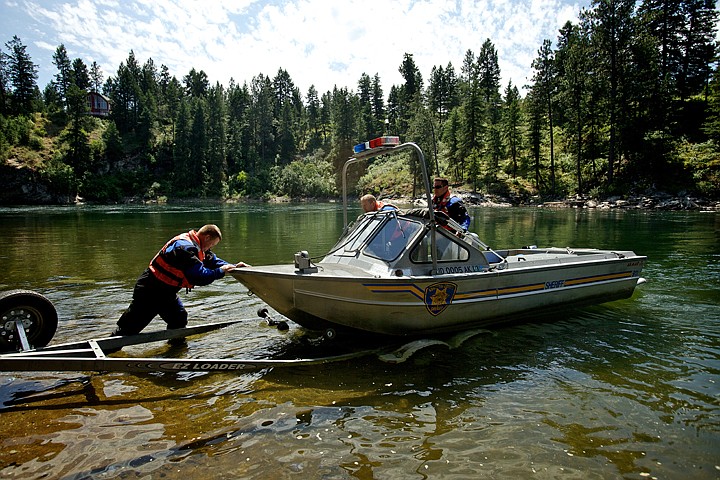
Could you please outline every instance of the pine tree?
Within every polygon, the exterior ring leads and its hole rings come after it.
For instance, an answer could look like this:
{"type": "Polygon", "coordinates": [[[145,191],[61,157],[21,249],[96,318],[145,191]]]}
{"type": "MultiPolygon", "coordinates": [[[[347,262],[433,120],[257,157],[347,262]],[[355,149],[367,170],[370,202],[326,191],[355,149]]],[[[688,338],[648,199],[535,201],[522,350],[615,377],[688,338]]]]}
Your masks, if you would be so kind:
{"type": "Polygon", "coordinates": [[[241,86],[235,84],[234,80],[231,79],[227,94],[228,137],[227,152],[227,163],[229,182],[233,188],[244,190],[246,185],[236,184],[237,174],[246,171],[252,139],[248,117],[251,103],[250,94],[246,83],[241,86]]]}
{"type": "Polygon", "coordinates": [[[493,184],[496,180],[499,167],[499,163],[502,152],[501,129],[500,124],[501,114],[500,71],[497,50],[488,38],[483,45],[477,59],[478,64],[479,86],[484,113],[485,133],[483,140],[486,149],[484,155],[486,168],[484,173],[488,182],[493,184]]]}
{"type": "Polygon", "coordinates": [[[594,47],[599,53],[597,60],[596,71],[608,84],[605,97],[609,117],[607,127],[609,131],[607,162],[607,180],[609,185],[614,185],[615,170],[621,151],[621,144],[619,124],[623,116],[623,107],[628,104],[623,101],[622,95],[625,90],[625,81],[628,77],[626,70],[632,65],[630,57],[630,47],[634,26],[633,17],[635,0],[593,0],[593,8],[585,18],[589,23],[588,27],[592,32],[592,40],[594,47]]]}
{"type": "Polygon", "coordinates": [[[139,117],[135,129],[139,144],[149,153],[154,147],[157,131],[159,112],[158,104],[160,95],[158,81],[158,75],[154,61],[150,58],[143,65],[140,70],[137,84],[139,92],[138,99],[139,117]]]}
{"type": "Polygon", "coordinates": [[[367,139],[372,138],[378,134],[375,130],[375,123],[372,110],[371,95],[371,78],[365,73],[363,73],[358,82],[358,99],[360,111],[358,121],[358,137],[367,139]]]}
{"type": "Polygon", "coordinates": [[[535,100],[541,102],[544,106],[544,116],[547,121],[550,145],[550,189],[552,194],[556,193],[556,182],[554,140],[554,97],[556,90],[556,67],[550,40],[545,39],[542,46],[538,52],[538,57],[534,60],[532,65],[535,72],[533,78],[534,84],[533,91],[535,96],[535,100]]]}
{"type": "MultiPolygon", "coordinates": [[[[482,151],[482,137],[484,133],[484,107],[480,85],[480,73],[474,53],[469,49],[465,55],[461,75],[461,96],[463,100],[460,111],[461,115],[459,135],[457,142],[459,146],[458,153],[458,160],[460,164],[454,169],[461,175],[455,178],[460,181],[464,181],[466,159],[479,158],[482,151]]],[[[477,178],[472,178],[473,184],[477,184],[477,178]]],[[[474,169],[479,173],[479,168],[474,169]]]]}
{"type": "Polygon", "coordinates": [[[399,135],[406,130],[402,130],[402,123],[401,118],[403,110],[402,101],[402,91],[401,87],[397,85],[393,85],[391,88],[388,96],[386,112],[388,121],[388,129],[391,134],[399,135]]]}
{"type": "Polygon", "coordinates": [[[409,121],[418,107],[417,106],[422,100],[423,91],[422,90],[423,83],[422,76],[415,62],[412,54],[405,53],[401,65],[398,70],[402,75],[404,82],[399,91],[400,95],[399,102],[396,106],[397,110],[397,128],[401,133],[407,130],[409,121]]]}
{"type": "Polygon", "coordinates": [[[667,93],[673,94],[676,90],[682,63],[683,55],[681,40],[682,33],[685,29],[685,21],[681,5],[684,0],[643,0],[638,10],[638,14],[642,19],[648,31],[654,35],[657,40],[657,47],[660,59],[659,66],[659,80],[663,83],[667,93]]]}
{"type": "Polygon", "coordinates": [[[68,114],[70,118],[70,128],[68,134],[68,139],[69,149],[65,161],[65,163],[73,167],[77,178],[82,179],[91,169],[91,164],[89,144],[89,138],[84,126],[86,121],[89,108],[87,101],[87,92],[73,83],[70,86],[67,92],[68,110],[68,114]]]}
{"type": "Polygon", "coordinates": [[[372,80],[371,87],[371,95],[372,113],[375,123],[374,127],[376,132],[384,134],[387,127],[385,123],[387,119],[385,109],[384,96],[380,78],[378,73],[376,73],[372,80]]]}
{"type": "Polygon", "coordinates": [[[293,159],[297,152],[297,141],[296,136],[297,126],[299,122],[299,114],[295,107],[296,101],[296,89],[292,80],[288,72],[284,69],[280,69],[272,82],[274,93],[274,104],[273,109],[275,120],[275,136],[277,143],[275,147],[280,164],[289,164],[293,159]]]}
{"type": "Polygon", "coordinates": [[[9,103],[10,95],[8,61],[9,63],[9,58],[7,54],[0,50],[0,115],[4,115],[8,113],[10,107],[9,103]]]}
{"type": "Polygon", "coordinates": [[[192,68],[190,72],[183,78],[183,82],[186,94],[191,97],[198,98],[204,98],[207,94],[209,87],[209,81],[206,73],[201,70],[199,72],[192,68]]]}
{"type": "Polygon", "coordinates": [[[38,76],[37,71],[37,65],[34,64],[30,56],[26,51],[26,47],[18,36],[13,36],[12,40],[5,44],[9,51],[7,65],[9,81],[12,86],[12,111],[19,114],[28,114],[33,112],[33,105],[36,94],[37,87],[36,82],[38,76]]]}
{"type": "Polygon", "coordinates": [[[307,97],[307,106],[305,110],[307,118],[308,133],[309,137],[307,143],[307,150],[312,151],[318,148],[322,145],[322,132],[320,100],[318,96],[318,93],[314,85],[311,85],[308,90],[307,97]]]}
{"type": "Polygon", "coordinates": [[[78,58],[72,62],[73,81],[77,87],[86,92],[90,89],[91,85],[91,81],[89,72],[86,65],[82,59],[78,58]]]}
{"type": "Polygon", "coordinates": [[[517,87],[510,81],[505,91],[505,108],[503,118],[503,126],[504,136],[508,147],[511,164],[512,177],[516,179],[518,172],[518,158],[521,145],[521,129],[522,121],[520,105],[521,101],[520,93],[517,87]]]}
{"type": "Polygon", "coordinates": [[[254,181],[261,172],[268,172],[270,167],[274,164],[277,147],[274,125],[275,120],[274,111],[274,92],[271,81],[267,76],[260,74],[251,81],[251,90],[252,106],[250,116],[250,123],[252,127],[253,144],[249,163],[251,177],[254,181]]]}
{"type": "Polygon", "coordinates": [[[584,132],[587,113],[589,72],[590,68],[590,55],[588,38],[577,26],[568,21],[561,30],[558,40],[558,50],[556,54],[556,63],[558,75],[558,88],[557,99],[559,106],[558,123],[563,126],[574,136],[575,170],[577,189],[578,193],[584,193],[583,172],[584,157],[583,152],[584,132]]]}
{"type": "Polygon", "coordinates": [[[63,105],[67,109],[67,93],[70,86],[74,82],[72,64],[65,47],[62,43],[56,50],[53,56],[53,63],[57,68],[59,72],[54,75],[55,80],[54,85],[63,105]]]}
{"type": "Polygon", "coordinates": [[[333,136],[333,142],[339,151],[345,150],[358,140],[355,122],[356,115],[356,111],[353,105],[354,102],[353,95],[347,88],[334,88],[332,98],[332,114],[333,136]]]}
{"type": "Polygon", "coordinates": [[[123,154],[123,148],[122,139],[114,122],[110,120],[106,129],[103,134],[103,139],[105,146],[105,156],[109,163],[109,167],[112,169],[115,164],[120,160],[123,154]]]}
{"type": "Polygon", "coordinates": [[[90,86],[91,90],[97,92],[101,92],[101,89],[104,82],[103,78],[103,74],[101,69],[99,65],[98,65],[94,60],[91,65],[90,72],[90,86]]]}
{"type": "Polygon", "coordinates": [[[141,103],[140,98],[141,93],[140,86],[140,82],[141,72],[133,51],[130,51],[127,61],[120,64],[116,76],[108,78],[106,85],[106,93],[110,98],[112,106],[112,114],[119,132],[123,135],[135,131],[139,120],[141,103]]]}
{"type": "Polygon", "coordinates": [[[718,18],[720,14],[717,9],[714,0],[684,0],[682,5],[687,24],[683,41],[683,55],[681,97],[686,98],[691,95],[703,93],[707,100],[707,88],[712,72],[711,66],[716,59],[718,51],[718,45],[716,39],[718,18]]]}
{"type": "Polygon", "coordinates": [[[427,96],[428,105],[433,112],[438,116],[441,125],[447,118],[451,109],[458,105],[458,79],[456,78],[454,69],[451,63],[448,63],[447,67],[437,66],[433,67],[431,73],[427,96]]]}
{"type": "Polygon", "coordinates": [[[223,87],[217,82],[214,87],[210,89],[208,96],[208,110],[207,141],[208,145],[207,158],[208,182],[207,191],[207,195],[211,197],[224,197],[228,194],[227,185],[226,140],[227,131],[226,118],[226,104],[223,87]]]}
{"type": "Polygon", "coordinates": [[[173,153],[174,162],[173,177],[173,192],[175,196],[182,197],[190,195],[195,187],[196,178],[194,178],[191,163],[191,115],[189,106],[187,100],[183,98],[179,104],[178,115],[175,124],[175,139],[173,153]]]}
{"type": "Polygon", "coordinates": [[[463,165],[461,154],[461,148],[459,143],[461,136],[461,121],[460,108],[455,108],[450,111],[448,118],[443,126],[442,137],[445,139],[444,143],[446,150],[446,156],[449,167],[449,175],[455,178],[463,178],[463,173],[461,169],[463,165]]]}
{"type": "Polygon", "coordinates": [[[703,126],[703,130],[714,143],[717,150],[720,150],[720,72],[716,66],[714,74],[709,85],[708,102],[708,117],[703,126]]]}
{"type": "Polygon", "coordinates": [[[330,91],[326,91],[321,97],[320,102],[320,122],[322,134],[322,139],[323,145],[330,147],[331,143],[330,134],[331,136],[332,100],[332,95],[330,91]]]}
{"type": "Polygon", "coordinates": [[[207,107],[205,98],[193,98],[191,105],[191,112],[192,120],[189,138],[190,162],[188,166],[189,172],[194,181],[194,185],[190,189],[191,195],[195,196],[206,197],[208,193],[208,189],[211,182],[209,177],[208,162],[208,149],[209,143],[207,123],[207,107]]]}
{"type": "Polygon", "coordinates": [[[541,159],[542,137],[543,126],[545,125],[545,102],[542,97],[537,91],[539,87],[532,85],[525,99],[524,105],[527,109],[528,129],[528,141],[533,162],[534,181],[535,187],[539,190],[544,188],[545,184],[542,174],[542,163],[541,159]]]}

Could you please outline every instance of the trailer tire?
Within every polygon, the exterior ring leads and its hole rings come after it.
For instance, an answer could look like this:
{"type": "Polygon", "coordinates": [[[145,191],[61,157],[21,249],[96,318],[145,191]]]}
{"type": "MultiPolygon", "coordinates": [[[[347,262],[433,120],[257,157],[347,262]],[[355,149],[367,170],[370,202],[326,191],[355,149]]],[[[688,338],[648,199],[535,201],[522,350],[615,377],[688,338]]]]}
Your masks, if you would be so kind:
{"type": "Polygon", "coordinates": [[[52,339],[57,329],[58,317],[55,307],[47,298],[36,292],[28,290],[12,290],[0,293],[0,353],[4,352],[21,351],[22,347],[17,331],[15,323],[18,318],[23,323],[28,342],[32,348],[41,348],[46,346],[52,339]]]}

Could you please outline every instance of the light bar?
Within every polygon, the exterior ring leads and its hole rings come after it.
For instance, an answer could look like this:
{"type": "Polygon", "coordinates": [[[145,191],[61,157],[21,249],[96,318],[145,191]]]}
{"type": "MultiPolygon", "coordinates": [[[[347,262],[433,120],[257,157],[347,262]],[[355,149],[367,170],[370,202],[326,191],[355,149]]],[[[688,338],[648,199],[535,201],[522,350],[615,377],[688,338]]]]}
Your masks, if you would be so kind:
{"type": "Polygon", "coordinates": [[[353,147],[353,151],[357,154],[371,149],[386,147],[391,147],[396,146],[400,144],[400,140],[398,136],[382,136],[363,143],[358,144],[353,147]]]}
{"type": "Polygon", "coordinates": [[[354,146],[353,149],[354,153],[360,153],[368,149],[369,149],[369,142],[364,142],[366,143],[361,143],[354,146]]]}
{"type": "Polygon", "coordinates": [[[397,136],[383,136],[369,141],[370,147],[371,148],[385,147],[392,146],[396,146],[400,144],[399,137],[397,136]]]}

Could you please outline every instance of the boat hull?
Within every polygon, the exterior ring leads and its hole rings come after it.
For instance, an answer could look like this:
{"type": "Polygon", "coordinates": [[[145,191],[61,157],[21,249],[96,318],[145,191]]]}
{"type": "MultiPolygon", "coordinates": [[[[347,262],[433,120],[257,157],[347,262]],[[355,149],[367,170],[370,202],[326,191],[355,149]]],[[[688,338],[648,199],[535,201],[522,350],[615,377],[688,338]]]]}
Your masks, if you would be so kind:
{"type": "Polygon", "coordinates": [[[499,270],[445,275],[398,277],[378,277],[348,265],[322,264],[319,273],[302,273],[291,266],[280,265],[236,270],[234,276],[278,312],[299,324],[310,329],[345,328],[389,335],[417,335],[499,325],[514,322],[554,311],[632,297],[645,257],[633,257],[499,270]]]}

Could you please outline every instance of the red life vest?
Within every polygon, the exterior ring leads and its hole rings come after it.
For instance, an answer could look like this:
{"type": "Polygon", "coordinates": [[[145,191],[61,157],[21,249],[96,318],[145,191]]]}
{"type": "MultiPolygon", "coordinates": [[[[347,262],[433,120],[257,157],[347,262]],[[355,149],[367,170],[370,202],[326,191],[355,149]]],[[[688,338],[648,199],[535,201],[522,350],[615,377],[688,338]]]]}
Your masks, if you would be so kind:
{"type": "Polygon", "coordinates": [[[451,198],[451,194],[450,194],[449,190],[441,197],[437,197],[437,196],[433,198],[434,209],[448,214],[447,206],[451,198]]]}
{"type": "Polygon", "coordinates": [[[196,246],[198,250],[197,258],[202,262],[206,256],[200,245],[200,240],[195,231],[191,231],[178,235],[167,242],[151,261],[149,267],[150,270],[156,278],[167,285],[192,289],[194,287],[186,277],[184,271],[171,265],[167,258],[166,251],[170,245],[179,240],[184,240],[190,242],[196,246]]]}
{"type": "MultiPolygon", "coordinates": [[[[452,196],[448,190],[442,197],[434,197],[433,200],[434,210],[446,214],[450,219],[449,213],[447,207],[452,196]]],[[[445,221],[445,225],[440,226],[456,235],[457,231],[449,226],[445,221]]]]}

